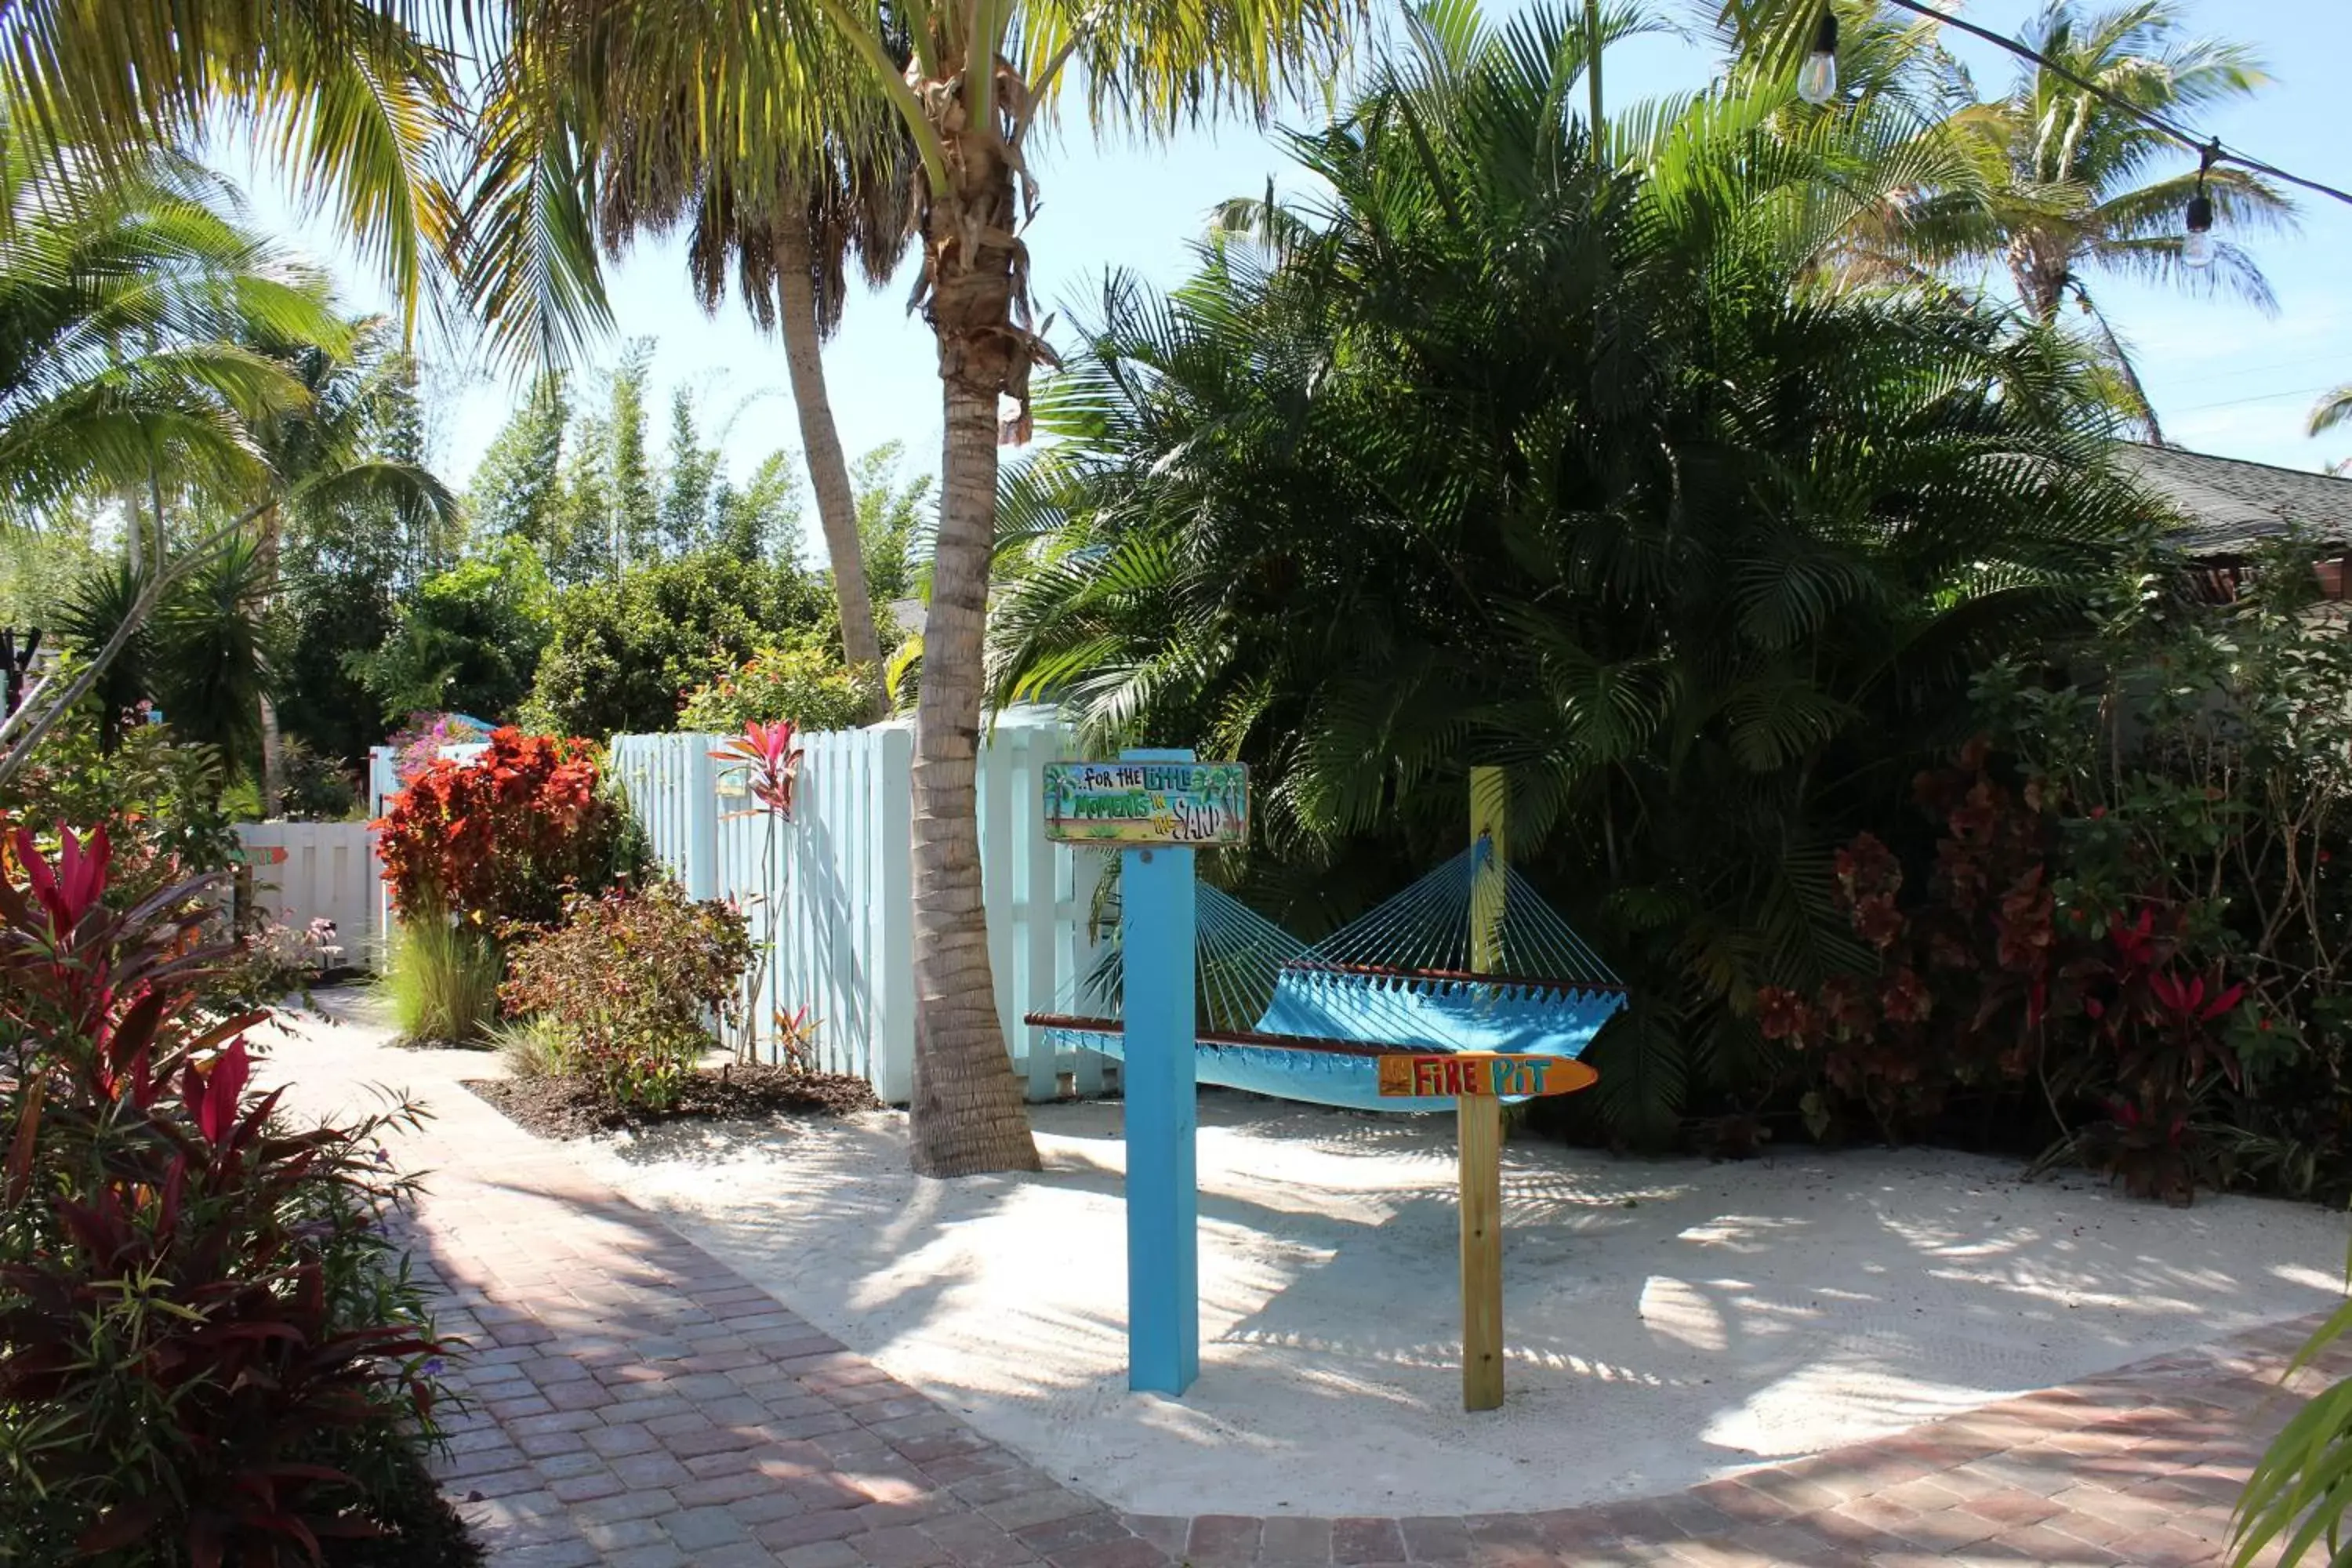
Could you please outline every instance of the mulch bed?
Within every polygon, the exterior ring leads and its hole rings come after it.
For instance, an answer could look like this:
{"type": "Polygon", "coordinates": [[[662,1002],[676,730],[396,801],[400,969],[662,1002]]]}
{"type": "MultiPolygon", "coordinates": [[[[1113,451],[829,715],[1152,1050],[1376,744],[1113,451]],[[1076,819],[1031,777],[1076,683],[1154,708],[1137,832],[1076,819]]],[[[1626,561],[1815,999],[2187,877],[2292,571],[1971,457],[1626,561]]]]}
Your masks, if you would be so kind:
{"type": "Polygon", "coordinates": [[[807,1071],[770,1064],[730,1064],[694,1074],[675,1107],[659,1111],[614,1106],[590,1086],[576,1079],[544,1078],[465,1080],[465,1086],[524,1129],[539,1136],[561,1140],[625,1130],[637,1130],[679,1121],[768,1121],[814,1114],[839,1116],[882,1107],[867,1081],[858,1077],[807,1071]]]}

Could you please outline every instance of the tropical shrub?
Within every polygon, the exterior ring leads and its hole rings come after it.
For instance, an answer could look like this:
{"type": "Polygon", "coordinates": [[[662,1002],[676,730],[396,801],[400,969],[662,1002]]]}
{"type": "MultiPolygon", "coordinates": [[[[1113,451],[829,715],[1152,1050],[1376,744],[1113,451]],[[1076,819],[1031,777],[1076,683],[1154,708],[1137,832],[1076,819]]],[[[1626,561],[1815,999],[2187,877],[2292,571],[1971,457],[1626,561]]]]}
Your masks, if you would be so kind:
{"type": "Polygon", "coordinates": [[[107,905],[112,845],[105,830],[65,835],[53,859],[22,829],[9,841],[16,869],[0,876],[0,1122],[8,1149],[0,1180],[0,1560],[53,1563],[86,1559],[183,1564],[317,1563],[323,1542],[386,1535],[445,1538],[451,1523],[421,1469],[433,1442],[443,1344],[385,1226],[412,1188],[384,1166],[379,1138],[421,1114],[409,1105],[347,1125],[297,1131],[251,1079],[250,1031],[266,1014],[216,1015],[199,1005],[207,969],[223,952],[202,942],[202,879],[124,912],[107,905]]]}
{"type": "Polygon", "coordinates": [[[215,747],[180,743],[164,726],[138,724],[110,742],[102,718],[88,704],[52,728],[28,765],[0,788],[0,816],[28,826],[46,837],[61,823],[107,830],[112,852],[106,893],[110,905],[128,909],[194,875],[227,869],[237,846],[233,819],[222,805],[226,773],[215,747]]]}
{"type": "Polygon", "coordinates": [[[1888,191],[1832,118],[1782,124],[1786,98],[1721,92],[1628,117],[1600,174],[1570,83],[1584,67],[1580,13],[1545,4],[1490,30],[1466,7],[1418,12],[1413,43],[1336,122],[1289,143],[1320,195],[1288,205],[1235,204],[1192,279],[1165,299],[1113,278],[1037,416],[1061,440],[1009,479],[999,537],[1005,586],[990,619],[996,697],[1060,699],[1096,754],[1151,737],[1251,763],[1256,837],[1242,890],[1308,936],[1374,903],[1463,843],[1470,765],[1502,765],[1512,780],[1512,853],[1633,985],[1633,1002],[1592,1047],[1601,1085],[1561,1107],[1616,1141],[1671,1142],[1696,1112],[1769,1100],[1785,1061],[1753,1016],[1759,987],[1810,989],[1871,959],[1830,898],[1836,847],[1901,811],[1906,781],[1962,740],[1970,680],[2000,655],[2066,635],[2158,514],[2110,465],[2114,416],[2081,344],[1938,291],[1873,297],[1817,288],[1825,241],[1888,191]]]}
{"type": "Polygon", "coordinates": [[[531,689],[540,658],[549,641],[553,595],[544,570],[530,545],[519,539],[500,539],[488,552],[465,560],[419,584],[402,598],[395,627],[380,647],[353,657],[352,664],[387,719],[419,710],[453,709],[499,717],[512,716],[531,689]]]}
{"type": "Polygon", "coordinates": [[[666,881],[643,889],[572,900],[561,927],[527,935],[513,948],[501,996],[509,1012],[551,1022],[563,1032],[553,1065],[562,1074],[586,1079],[618,1105],[659,1110],[675,1103],[680,1086],[704,1054],[720,1044],[709,1021],[732,1024],[740,1005],[740,982],[752,952],[742,914],[719,901],[691,901],[666,881]]]}
{"type": "Polygon", "coordinates": [[[591,743],[501,729],[491,734],[485,752],[467,762],[436,757],[388,804],[378,848],[393,904],[404,921],[448,921],[493,935],[512,923],[544,924],[561,918],[569,890],[602,889],[625,871],[631,842],[626,812],[601,788],[601,758],[591,743]]]}
{"type": "Polygon", "coordinates": [[[829,648],[807,642],[786,648],[767,647],[716,682],[700,684],[684,695],[675,725],[678,731],[734,734],[749,724],[787,721],[802,731],[821,731],[854,728],[866,721],[867,698],[854,671],[843,666],[829,648]]]}
{"type": "Polygon", "coordinates": [[[1801,1047],[1822,1079],[1807,1108],[1818,1129],[1857,1103],[1887,1137],[1924,1131],[1955,1093],[2012,1097],[2007,1119],[2043,1129],[2056,1156],[2079,1157],[2139,1192],[2183,1199],[2199,1184],[2242,1183],[2335,1197],[2352,1190],[2344,937],[2352,933],[2352,894],[2335,868],[2352,853],[2352,660],[2337,615],[2315,613],[2309,554],[2286,551],[2255,574],[2252,592],[2228,605],[2201,605],[2148,584],[2103,618],[2071,678],[1997,664],[1976,689],[1990,736],[1962,752],[1959,768],[1925,773],[1916,788],[1937,837],[1861,837],[1836,858],[1839,903],[1878,961],[1806,993],[1766,992],[1760,1007],[1766,1033],[1801,1047]]]}

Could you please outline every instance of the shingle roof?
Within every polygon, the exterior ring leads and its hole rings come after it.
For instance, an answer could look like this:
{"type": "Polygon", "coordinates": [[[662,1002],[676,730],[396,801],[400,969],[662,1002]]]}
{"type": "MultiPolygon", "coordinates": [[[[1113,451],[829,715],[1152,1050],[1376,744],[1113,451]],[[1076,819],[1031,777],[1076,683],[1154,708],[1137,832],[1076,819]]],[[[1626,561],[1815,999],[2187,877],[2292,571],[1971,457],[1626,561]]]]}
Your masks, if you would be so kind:
{"type": "Polygon", "coordinates": [[[2318,542],[2352,544],[2352,479],[2165,447],[2126,444],[2116,454],[2122,466],[2173,507],[2188,521],[2176,542],[2190,554],[2201,557],[2237,557],[2251,553],[2263,542],[2300,531],[2318,542]]]}

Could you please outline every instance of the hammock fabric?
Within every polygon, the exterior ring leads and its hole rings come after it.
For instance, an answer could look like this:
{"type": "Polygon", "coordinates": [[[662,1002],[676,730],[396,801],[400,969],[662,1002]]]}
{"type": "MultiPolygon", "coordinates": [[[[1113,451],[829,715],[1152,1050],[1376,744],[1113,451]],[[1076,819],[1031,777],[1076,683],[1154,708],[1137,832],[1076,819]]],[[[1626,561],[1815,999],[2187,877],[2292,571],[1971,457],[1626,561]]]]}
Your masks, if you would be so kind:
{"type": "MultiPolygon", "coordinates": [[[[1197,1080],[1279,1098],[1367,1110],[1417,1111],[1452,1110],[1450,1097],[1381,1098],[1378,1090],[1378,1057],[1388,1054],[1507,1052],[1576,1058],[1625,1000],[1622,983],[1515,872],[1491,870],[1483,841],[1311,949],[1213,887],[1198,889],[1197,1080]]],[[[1114,946],[1055,1012],[1029,1015],[1051,1049],[1086,1049],[1122,1058],[1118,952],[1114,946]]]]}

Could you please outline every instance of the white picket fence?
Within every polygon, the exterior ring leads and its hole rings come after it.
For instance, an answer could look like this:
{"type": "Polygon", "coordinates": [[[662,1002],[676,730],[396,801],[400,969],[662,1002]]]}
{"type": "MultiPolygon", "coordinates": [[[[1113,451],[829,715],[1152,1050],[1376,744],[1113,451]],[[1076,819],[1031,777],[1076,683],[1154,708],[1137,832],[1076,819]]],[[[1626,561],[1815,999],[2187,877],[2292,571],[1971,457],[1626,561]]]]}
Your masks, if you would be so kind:
{"type": "Polygon", "coordinates": [[[245,860],[251,868],[254,897],[274,921],[299,931],[321,917],[335,922],[345,963],[372,964],[383,936],[381,876],[372,834],[365,823],[272,822],[238,824],[236,832],[245,860]]]}
{"type": "MultiPolygon", "coordinates": [[[[911,728],[899,721],[859,731],[806,735],[793,820],[776,823],[751,800],[740,769],[712,760],[726,737],[691,734],[627,735],[614,740],[611,765],[659,858],[692,896],[735,900],[751,918],[755,943],[774,945],[752,1013],[759,1049],[772,1058],[780,1022],[805,1010],[815,1021],[815,1065],[867,1078],[886,1101],[902,1103],[912,1096],[915,1015],[912,962],[911,728]]],[[[1022,1015],[1052,1008],[1066,980],[1091,954],[1086,929],[1102,858],[1052,843],[1043,832],[1043,765],[1066,754],[1066,736],[1048,709],[1015,709],[1000,717],[983,741],[978,772],[983,893],[997,1010],[1015,1067],[1033,1099],[1052,1099],[1066,1087],[1087,1094],[1104,1087],[1104,1061],[1091,1052],[1056,1058],[1022,1015]]]]}

